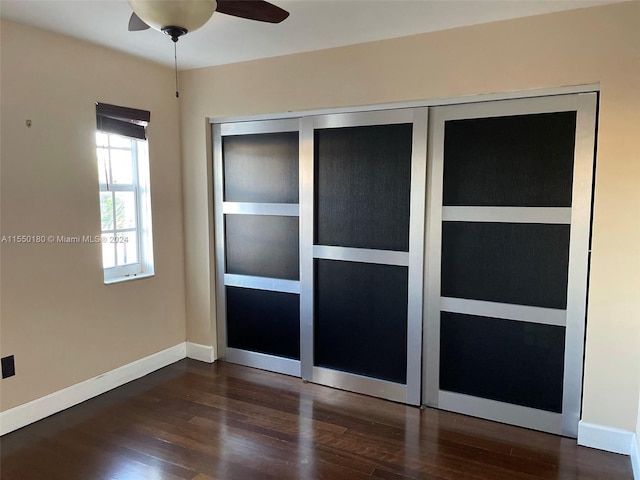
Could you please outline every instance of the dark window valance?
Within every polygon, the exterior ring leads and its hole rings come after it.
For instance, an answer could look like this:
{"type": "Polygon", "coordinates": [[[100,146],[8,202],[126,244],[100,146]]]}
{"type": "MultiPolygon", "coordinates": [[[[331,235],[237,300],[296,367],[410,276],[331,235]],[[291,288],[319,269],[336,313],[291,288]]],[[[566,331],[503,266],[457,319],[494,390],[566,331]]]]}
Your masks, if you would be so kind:
{"type": "Polygon", "coordinates": [[[101,103],[96,103],[96,109],[97,129],[104,132],[145,140],[146,138],[146,128],[150,120],[150,111],[101,103]]]}

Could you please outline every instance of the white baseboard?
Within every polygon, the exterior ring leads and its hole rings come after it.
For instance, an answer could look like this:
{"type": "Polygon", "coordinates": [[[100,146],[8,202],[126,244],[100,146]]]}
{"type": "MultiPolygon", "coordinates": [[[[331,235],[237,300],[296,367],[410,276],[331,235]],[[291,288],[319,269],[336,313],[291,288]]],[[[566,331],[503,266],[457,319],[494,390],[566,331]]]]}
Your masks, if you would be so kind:
{"type": "Polygon", "coordinates": [[[640,433],[636,433],[634,436],[632,445],[631,450],[631,457],[632,469],[634,476],[634,480],[640,480],[640,444],[639,446],[640,438],[638,436],[640,433]]]}
{"type": "Polygon", "coordinates": [[[213,346],[202,345],[190,342],[186,342],[186,355],[188,358],[208,363],[213,363],[215,359],[214,348],[213,346]]]}
{"type": "Polygon", "coordinates": [[[186,342],[174,346],[100,375],[35,400],[0,413],[0,435],[6,434],[54,414],[134,380],[182,359],[186,358],[186,342]]]}
{"type": "Polygon", "coordinates": [[[634,432],[580,421],[578,428],[578,444],[584,446],[621,454],[628,455],[632,454],[632,443],[635,443],[636,445],[634,432]]]}

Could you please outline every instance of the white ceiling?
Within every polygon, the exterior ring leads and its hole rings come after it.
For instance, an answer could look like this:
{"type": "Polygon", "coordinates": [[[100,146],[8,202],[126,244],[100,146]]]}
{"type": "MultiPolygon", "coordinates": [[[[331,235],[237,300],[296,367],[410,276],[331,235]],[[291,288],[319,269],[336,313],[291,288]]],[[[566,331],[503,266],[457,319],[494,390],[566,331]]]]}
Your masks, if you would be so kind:
{"type": "MultiPolygon", "coordinates": [[[[291,14],[283,23],[274,25],[217,14],[202,28],[183,37],[178,44],[179,69],[189,69],[283,55],[415,34],[463,26],[616,2],[621,0],[272,0],[291,14]]],[[[127,27],[131,11],[127,0],[0,0],[0,15],[8,19],[79,38],[173,67],[173,49],[171,40],[163,34],[154,30],[128,32],[127,27]]]]}

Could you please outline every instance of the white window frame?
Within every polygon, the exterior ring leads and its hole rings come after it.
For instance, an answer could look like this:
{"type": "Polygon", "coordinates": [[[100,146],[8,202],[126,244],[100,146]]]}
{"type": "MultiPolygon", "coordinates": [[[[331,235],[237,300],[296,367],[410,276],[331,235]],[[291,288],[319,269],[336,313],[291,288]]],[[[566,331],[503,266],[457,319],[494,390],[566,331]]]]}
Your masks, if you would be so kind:
{"type": "MultiPolygon", "coordinates": [[[[103,235],[113,234],[117,237],[121,233],[136,232],[137,246],[136,244],[138,263],[105,267],[103,262],[104,283],[106,284],[154,276],[152,225],[148,151],[148,144],[146,140],[140,140],[98,130],[97,133],[106,135],[109,140],[107,146],[99,145],[96,137],[96,153],[100,147],[107,150],[109,160],[113,150],[126,150],[131,151],[133,180],[132,184],[122,184],[112,182],[111,162],[109,161],[104,174],[105,183],[99,180],[99,196],[103,193],[109,193],[113,195],[115,209],[115,192],[125,191],[134,193],[136,208],[136,224],[135,228],[118,229],[115,224],[115,215],[113,228],[109,230],[101,230],[100,239],[103,235]],[[111,137],[130,140],[131,148],[111,146],[111,137]]],[[[115,250],[116,244],[108,244],[115,250]]],[[[116,253],[114,261],[118,261],[116,253]]]]}

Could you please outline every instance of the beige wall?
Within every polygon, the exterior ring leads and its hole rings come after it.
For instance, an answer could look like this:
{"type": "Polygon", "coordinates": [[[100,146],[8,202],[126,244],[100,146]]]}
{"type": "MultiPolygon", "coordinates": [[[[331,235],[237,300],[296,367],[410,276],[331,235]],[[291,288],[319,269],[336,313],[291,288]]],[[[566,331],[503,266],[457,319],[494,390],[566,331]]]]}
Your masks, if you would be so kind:
{"type": "Polygon", "coordinates": [[[3,411],[185,341],[184,252],[178,104],[174,96],[173,70],[80,41],[5,21],[1,24],[1,235],[97,235],[100,230],[97,164],[95,154],[95,101],[99,101],[151,110],[151,124],[149,128],[151,185],[156,277],[104,286],[99,244],[1,245],[1,355],[15,355],[17,376],[2,381],[1,406],[3,411]],[[32,119],[32,128],[25,127],[25,119],[32,119]]]}
{"type": "Polygon", "coordinates": [[[215,341],[215,320],[209,266],[209,162],[206,150],[205,118],[372,104],[595,83],[602,85],[596,180],[593,245],[586,352],[583,415],[584,421],[634,431],[638,407],[640,352],[636,345],[640,335],[640,152],[640,2],[625,3],[452,30],[353,46],[184,72],[181,76],[182,100],[181,109],[182,125],[187,281],[187,339],[208,345],[215,341]]]}

